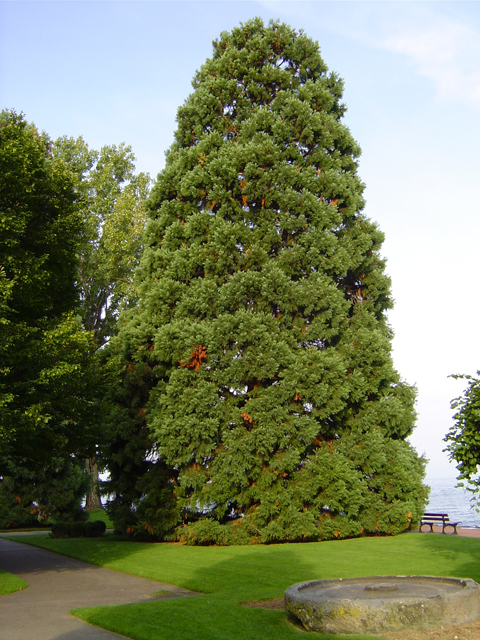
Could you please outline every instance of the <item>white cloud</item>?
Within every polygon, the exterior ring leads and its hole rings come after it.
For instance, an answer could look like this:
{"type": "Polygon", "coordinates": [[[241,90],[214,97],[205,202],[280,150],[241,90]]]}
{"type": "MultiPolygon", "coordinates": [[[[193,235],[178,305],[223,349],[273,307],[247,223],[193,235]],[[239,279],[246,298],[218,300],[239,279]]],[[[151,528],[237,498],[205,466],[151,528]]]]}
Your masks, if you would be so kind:
{"type": "Polygon", "coordinates": [[[298,24],[310,25],[309,36],[315,30],[335,34],[343,39],[355,41],[371,49],[384,50],[404,55],[410,58],[418,72],[432,81],[438,98],[466,102],[480,106],[480,37],[478,16],[470,8],[477,3],[463,2],[375,2],[307,1],[285,2],[256,0],[266,10],[273,11],[298,24]]]}
{"type": "Polygon", "coordinates": [[[409,56],[414,62],[418,68],[419,73],[427,77],[434,82],[438,97],[460,99],[480,105],[480,41],[479,34],[471,27],[458,22],[454,23],[443,18],[437,20],[432,24],[422,27],[405,28],[393,35],[386,36],[380,44],[382,48],[409,56]]]}

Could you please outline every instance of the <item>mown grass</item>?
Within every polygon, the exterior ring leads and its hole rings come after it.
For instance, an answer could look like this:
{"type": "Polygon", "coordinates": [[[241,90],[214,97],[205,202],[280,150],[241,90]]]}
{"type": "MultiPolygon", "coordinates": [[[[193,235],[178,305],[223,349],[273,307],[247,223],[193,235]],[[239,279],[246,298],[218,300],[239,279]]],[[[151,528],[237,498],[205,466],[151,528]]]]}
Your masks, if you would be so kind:
{"type": "Polygon", "coordinates": [[[0,570],[0,596],[6,595],[27,588],[28,584],[20,578],[14,575],[4,571],[0,570]]]}
{"type": "Polygon", "coordinates": [[[97,510],[88,511],[88,521],[95,521],[100,520],[106,523],[107,529],[113,529],[114,527],[113,523],[108,515],[104,509],[95,509],[97,510]]]}
{"type": "MultiPolygon", "coordinates": [[[[105,567],[173,584],[206,594],[199,598],[154,601],[144,604],[76,610],[75,615],[94,624],[138,640],[183,640],[193,638],[200,640],[252,640],[260,637],[264,640],[290,640],[305,637],[284,611],[252,609],[241,606],[243,602],[281,597],[288,586],[297,582],[321,578],[350,577],[399,574],[436,575],[468,577],[480,582],[480,540],[455,536],[407,534],[390,538],[366,538],[331,542],[243,547],[189,547],[172,544],[133,543],[106,538],[96,539],[50,540],[35,535],[21,540],[105,567]]],[[[308,634],[308,638],[333,638],[327,635],[308,634]]],[[[370,636],[349,636],[350,640],[364,640],[370,636]]]]}

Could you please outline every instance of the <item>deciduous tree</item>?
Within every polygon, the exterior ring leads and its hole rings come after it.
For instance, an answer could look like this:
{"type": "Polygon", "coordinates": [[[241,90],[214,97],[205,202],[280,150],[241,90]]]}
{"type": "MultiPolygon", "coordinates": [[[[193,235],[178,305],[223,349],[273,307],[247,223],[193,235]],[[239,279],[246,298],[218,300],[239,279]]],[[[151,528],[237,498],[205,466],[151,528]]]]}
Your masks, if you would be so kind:
{"type": "Polygon", "coordinates": [[[71,314],[77,300],[75,282],[77,270],[77,252],[82,225],[81,217],[75,203],[74,185],[65,164],[52,158],[50,140],[14,112],[3,112],[0,121],[0,291],[1,295],[0,344],[1,365],[0,380],[0,417],[1,459],[26,460],[30,465],[41,464],[51,457],[65,452],[72,453],[79,448],[79,435],[68,421],[75,421],[77,409],[83,411],[74,387],[82,380],[81,366],[89,350],[89,340],[71,314]]]}
{"type": "Polygon", "coordinates": [[[3,507],[14,501],[19,512],[32,511],[32,500],[46,510],[45,495],[51,490],[48,509],[51,514],[73,510],[73,502],[67,496],[72,478],[84,488],[87,478],[79,465],[82,459],[92,448],[97,438],[96,395],[100,380],[91,333],[85,331],[74,314],[78,299],[76,284],[79,244],[83,226],[71,173],[65,163],[52,155],[51,142],[46,134],[39,134],[35,127],[14,112],[2,112],[0,119],[0,454],[1,500],[3,507]],[[62,481],[65,491],[61,496],[62,481]]]}
{"type": "Polygon", "coordinates": [[[106,343],[115,332],[116,322],[120,312],[135,303],[137,296],[133,281],[134,270],[138,263],[146,217],[144,202],[148,194],[150,179],[146,173],[135,174],[135,157],[130,147],[124,144],[105,146],[99,152],[89,149],[83,138],[61,137],[54,142],[52,150],[54,156],[64,161],[72,172],[78,201],[84,224],[84,229],[79,249],[79,268],[77,276],[77,285],[80,297],[82,321],[86,329],[92,331],[99,347],[106,343]]]}
{"type": "MultiPolygon", "coordinates": [[[[54,156],[64,161],[72,172],[78,201],[84,224],[79,251],[79,264],[77,283],[80,299],[80,312],[85,329],[92,332],[97,348],[101,348],[116,331],[116,322],[121,311],[127,309],[135,303],[137,296],[133,283],[133,275],[139,259],[142,237],[146,216],[144,202],[148,192],[150,179],[145,173],[135,174],[135,157],[130,147],[124,144],[105,146],[99,151],[91,150],[81,137],[76,139],[65,136],[54,141],[52,152],[54,156]]],[[[98,490],[98,462],[96,454],[86,458],[86,468],[92,479],[93,486],[86,498],[86,509],[98,509],[101,505],[98,490]]]]}
{"type": "Polygon", "coordinates": [[[463,394],[451,402],[452,409],[456,411],[453,417],[455,423],[449,431],[445,438],[447,445],[446,450],[449,454],[451,459],[456,462],[459,473],[458,481],[462,484],[466,483],[474,496],[478,496],[480,492],[480,480],[478,476],[478,471],[480,463],[480,370],[476,377],[469,375],[452,375],[456,379],[462,379],[467,382],[467,386],[463,394]]]}

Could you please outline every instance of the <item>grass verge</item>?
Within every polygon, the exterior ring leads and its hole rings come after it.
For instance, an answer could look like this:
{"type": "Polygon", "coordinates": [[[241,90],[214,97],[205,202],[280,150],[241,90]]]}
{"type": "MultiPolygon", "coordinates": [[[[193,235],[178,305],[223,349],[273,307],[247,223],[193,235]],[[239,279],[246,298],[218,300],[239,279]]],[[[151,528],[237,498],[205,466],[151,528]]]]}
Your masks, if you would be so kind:
{"type": "Polygon", "coordinates": [[[113,522],[110,519],[108,515],[104,509],[95,509],[97,510],[88,511],[89,521],[95,521],[100,520],[106,523],[107,529],[111,529],[114,528],[113,522]]]}
{"type": "Polygon", "coordinates": [[[28,584],[20,578],[14,575],[4,571],[0,570],[0,596],[9,594],[27,588],[28,584]]]}
{"type": "MultiPolygon", "coordinates": [[[[480,540],[453,536],[407,534],[390,538],[368,538],[317,543],[238,547],[189,547],[172,544],[133,543],[106,538],[94,539],[50,540],[35,535],[21,540],[108,568],[162,581],[204,593],[204,597],[179,600],[159,600],[144,604],[76,610],[75,615],[91,623],[138,640],[183,640],[190,637],[199,640],[251,640],[260,637],[264,640],[288,640],[307,637],[294,625],[285,611],[242,608],[241,602],[281,597],[287,586],[297,582],[321,578],[354,577],[373,575],[436,575],[468,577],[480,582],[480,540]]],[[[335,637],[309,633],[307,638],[331,638],[335,637]]],[[[371,636],[348,636],[350,640],[365,640],[371,636]]]]}

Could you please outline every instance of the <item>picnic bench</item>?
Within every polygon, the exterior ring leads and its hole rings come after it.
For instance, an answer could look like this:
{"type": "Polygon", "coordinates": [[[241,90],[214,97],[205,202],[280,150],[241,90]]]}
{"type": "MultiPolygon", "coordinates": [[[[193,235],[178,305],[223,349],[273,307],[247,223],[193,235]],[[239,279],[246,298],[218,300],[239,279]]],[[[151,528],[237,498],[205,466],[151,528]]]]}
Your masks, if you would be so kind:
{"type": "Polygon", "coordinates": [[[434,525],[442,526],[442,534],[446,533],[445,529],[449,527],[453,528],[453,534],[457,534],[457,526],[461,522],[451,522],[449,518],[448,514],[442,513],[429,513],[431,512],[423,514],[419,528],[419,532],[423,532],[421,527],[429,525],[430,529],[427,533],[434,533],[433,529],[434,525]]]}

